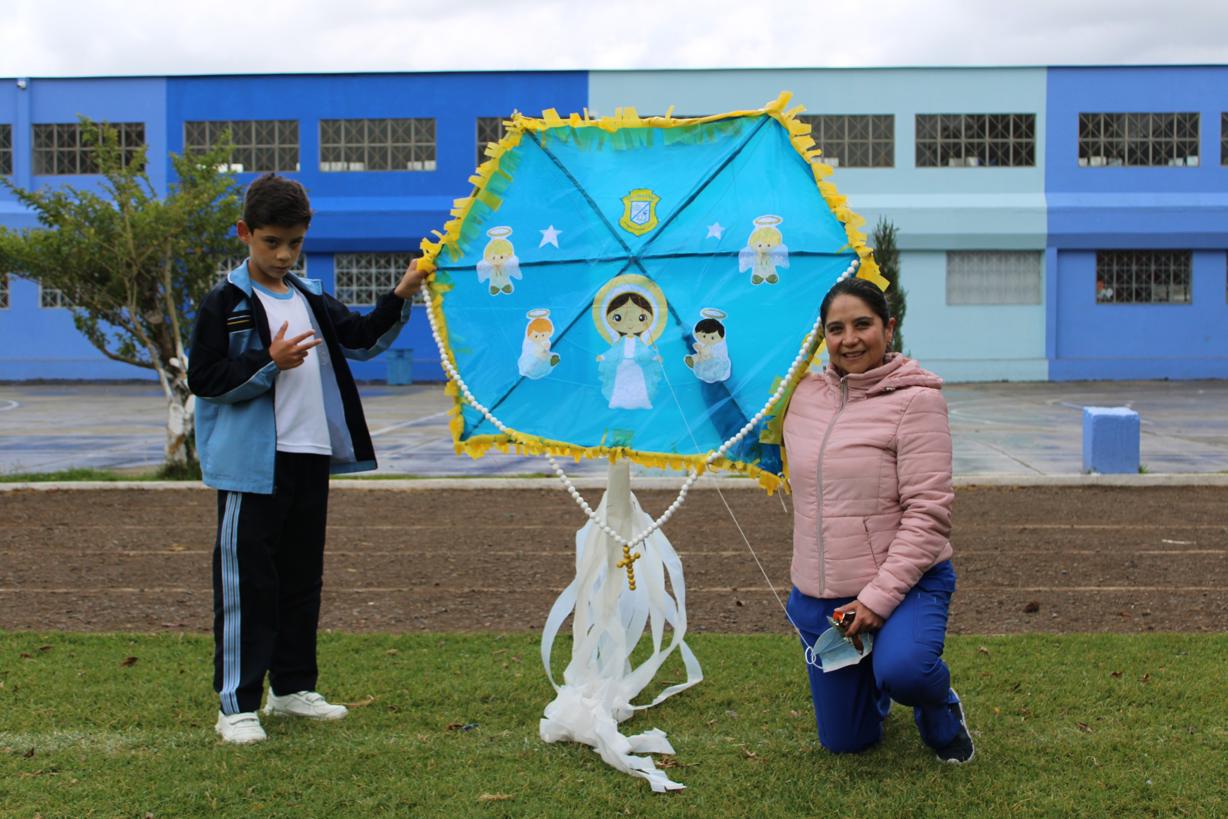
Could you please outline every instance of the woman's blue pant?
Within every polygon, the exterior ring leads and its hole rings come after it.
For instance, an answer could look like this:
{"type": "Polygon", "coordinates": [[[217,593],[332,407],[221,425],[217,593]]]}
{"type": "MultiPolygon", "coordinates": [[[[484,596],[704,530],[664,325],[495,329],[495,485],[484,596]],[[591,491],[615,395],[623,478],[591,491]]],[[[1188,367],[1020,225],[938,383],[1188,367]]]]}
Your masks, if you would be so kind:
{"type": "MultiPolygon", "coordinates": [[[[874,638],[872,653],[858,664],[825,674],[817,665],[807,665],[820,743],[831,752],[858,752],[875,744],[882,738],[882,724],[893,700],[914,708],[914,717],[923,741],[932,748],[941,748],[953,740],[960,724],[948,705],[958,701],[950,688],[950,674],[942,656],[950,601],[955,585],[955,571],[948,560],[931,568],[907,594],[874,638]]],[[[807,646],[813,646],[818,636],[830,626],[826,618],[838,607],[856,598],[819,599],[806,596],[793,587],[787,607],[807,646]]]]}

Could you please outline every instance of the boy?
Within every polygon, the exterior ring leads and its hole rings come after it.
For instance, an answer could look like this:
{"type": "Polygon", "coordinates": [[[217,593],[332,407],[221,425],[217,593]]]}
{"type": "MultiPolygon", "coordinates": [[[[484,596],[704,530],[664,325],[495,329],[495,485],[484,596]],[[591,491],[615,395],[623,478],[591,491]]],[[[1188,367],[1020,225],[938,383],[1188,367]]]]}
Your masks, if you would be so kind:
{"type": "Polygon", "coordinates": [[[312,215],[307,195],[300,183],[269,173],[250,183],[236,233],[249,248],[250,256],[206,296],[199,308],[189,358],[189,385],[197,397],[196,442],[205,483],[218,490],[218,530],[213,557],[215,663],[214,686],[221,700],[216,729],[226,743],[245,744],[267,738],[257,715],[267,670],[271,687],[264,713],[333,720],[346,716],[345,706],[329,704],[317,692],[316,640],[321,594],[329,474],[374,469],[375,457],[356,388],[344,357],[367,360],[387,348],[407,321],[412,294],[424,277],[412,262],[400,281],[367,315],[356,314],[320,289],[319,283],[292,275],[312,215]]]}

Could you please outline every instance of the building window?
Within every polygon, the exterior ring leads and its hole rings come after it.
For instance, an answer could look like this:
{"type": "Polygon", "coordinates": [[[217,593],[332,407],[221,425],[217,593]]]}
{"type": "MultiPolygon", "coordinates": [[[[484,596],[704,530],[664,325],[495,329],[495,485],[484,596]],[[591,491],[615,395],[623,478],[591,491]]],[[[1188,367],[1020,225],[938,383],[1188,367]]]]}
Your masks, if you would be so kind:
{"type": "MultiPolygon", "coordinates": [[[[415,253],[353,253],[334,255],[335,296],[339,301],[352,306],[373,306],[379,298],[390,290],[399,282],[411,260],[421,254],[415,253]]],[[[425,302],[419,290],[414,293],[413,302],[419,304],[425,302]]]]}
{"type": "Polygon", "coordinates": [[[1221,165],[1228,165],[1228,112],[1221,113],[1221,165]]]}
{"type": "Polygon", "coordinates": [[[41,308],[63,308],[68,309],[72,306],[69,300],[61,290],[47,287],[39,284],[39,303],[41,308]]]}
{"type": "Polygon", "coordinates": [[[1192,260],[1191,251],[1150,251],[1128,250],[1124,251],[1098,251],[1096,262],[1096,299],[1098,303],[1189,304],[1192,260]]]}
{"type": "Polygon", "coordinates": [[[918,114],[916,118],[916,166],[922,167],[1035,167],[1035,114],[918,114]]]}
{"type": "Polygon", "coordinates": [[[503,117],[478,117],[476,121],[477,165],[481,165],[486,159],[485,150],[488,144],[499,141],[506,134],[503,117]]]}
{"type": "Polygon", "coordinates": [[[436,128],[434,118],[413,119],[380,119],[322,120],[320,124],[320,170],[326,172],[349,171],[434,171],[436,167],[436,128]]]}
{"type": "Polygon", "coordinates": [[[0,124],[0,175],[11,175],[13,171],[12,130],[11,124],[0,124]]]}
{"type": "Polygon", "coordinates": [[[1043,257],[1040,251],[953,251],[947,253],[946,301],[948,305],[1036,305],[1042,303],[1043,257]]]}
{"type": "Polygon", "coordinates": [[[10,307],[9,292],[9,275],[6,273],[0,273],[0,309],[7,309],[10,307]]]}
{"type": "MultiPolygon", "coordinates": [[[[226,278],[229,273],[249,258],[247,255],[229,255],[219,257],[216,269],[216,281],[220,282],[226,278]]],[[[305,277],[307,269],[307,253],[301,253],[290,272],[299,277],[305,277]]]]}
{"type": "Polygon", "coordinates": [[[230,121],[190,121],[184,123],[184,146],[186,152],[203,153],[215,145],[229,128],[233,148],[228,169],[235,172],[299,171],[299,123],[294,120],[235,120],[230,121]]]}
{"type": "Polygon", "coordinates": [[[811,135],[822,152],[819,161],[837,167],[894,167],[894,115],[883,115],[804,115],[799,118],[812,126],[811,135]]]}
{"type": "Polygon", "coordinates": [[[1199,162],[1199,113],[1079,113],[1078,164],[1083,167],[1116,167],[1197,166],[1199,162]]]}
{"type": "MultiPolygon", "coordinates": [[[[37,175],[70,175],[99,173],[94,146],[83,141],[83,129],[79,123],[61,124],[34,124],[33,129],[33,172],[37,175]]],[[[116,131],[124,165],[131,163],[145,143],[145,127],[143,123],[109,123],[116,131]]]]}

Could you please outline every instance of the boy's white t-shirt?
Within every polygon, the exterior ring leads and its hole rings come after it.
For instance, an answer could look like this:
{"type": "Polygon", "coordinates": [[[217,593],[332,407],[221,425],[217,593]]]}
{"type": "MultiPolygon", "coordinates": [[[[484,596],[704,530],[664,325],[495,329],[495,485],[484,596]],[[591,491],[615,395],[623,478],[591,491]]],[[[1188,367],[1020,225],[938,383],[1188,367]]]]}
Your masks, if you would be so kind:
{"type": "MultiPolygon", "coordinates": [[[[278,451],[285,452],[331,455],[331,445],[324,402],[319,353],[323,344],[309,350],[302,364],[297,367],[280,371],[275,386],[275,410],[278,451]]],[[[284,338],[289,339],[306,332],[314,332],[305,297],[289,284],[289,293],[278,294],[253,283],[254,292],[259,299],[268,317],[270,337],[275,337],[282,324],[288,322],[284,338]]]]}

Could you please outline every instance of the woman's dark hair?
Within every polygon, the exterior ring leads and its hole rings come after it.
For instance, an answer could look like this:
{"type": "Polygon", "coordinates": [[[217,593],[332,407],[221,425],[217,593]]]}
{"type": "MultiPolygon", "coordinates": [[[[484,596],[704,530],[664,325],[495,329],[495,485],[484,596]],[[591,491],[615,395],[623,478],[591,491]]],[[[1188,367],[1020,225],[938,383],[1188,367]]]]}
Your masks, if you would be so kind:
{"type": "Polygon", "coordinates": [[[310,204],[305,190],[299,182],[273,173],[267,173],[254,180],[248,187],[244,201],[243,220],[251,230],[269,226],[285,228],[309,225],[312,215],[310,204]]]}
{"type": "Polygon", "coordinates": [[[637,293],[631,292],[624,292],[614,297],[607,308],[606,313],[607,315],[617,309],[629,303],[631,303],[647,311],[652,316],[653,310],[651,303],[643,296],[637,293]]]}
{"type": "Polygon", "coordinates": [[[723,325],[719,320],[712,318],[704,318],[694,326],[694,332],[718,333],[722,339],[725,335],[725,329],[723,325]]]}
{"type": "Polygon", "coordinates": [[[885,326],[890,319],[890,312],[885,295],[876,285],[867,280],[858,278],[849,278],[837,282],[828,292],[820,305],[820,323],[825,327],[827,314],[832,302],[838,295],[847,294],[862,300],[882,321],[885,326]]]}

